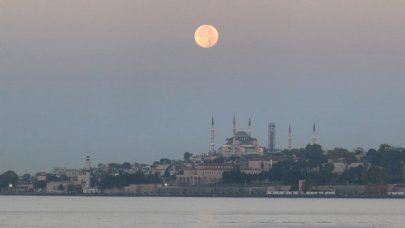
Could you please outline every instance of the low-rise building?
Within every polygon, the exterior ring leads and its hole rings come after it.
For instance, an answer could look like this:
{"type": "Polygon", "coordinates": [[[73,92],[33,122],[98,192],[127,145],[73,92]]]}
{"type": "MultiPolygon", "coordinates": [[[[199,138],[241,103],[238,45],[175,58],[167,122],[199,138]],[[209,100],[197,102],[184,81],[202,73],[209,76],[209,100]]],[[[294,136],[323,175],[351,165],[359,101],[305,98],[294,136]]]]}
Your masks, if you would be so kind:
{"type": "Polygon", "coordinates": [[[209,184],[222,182],[222,178],[223,172],[233,170],[233,164],[205,164],[195,167],[197,168],[187,168],[183,170],[183,175],[176,175],[176,183],[180,185],[188,185],[209,184]]]}
{"type": "Polygon", "coordinates": [[[353,163],[337,162],[333,162],[334,168],[334,170],[332,172],[335,174],[340,175],[347,170],[350,170],[348,169],[359,167],[365,165],[362,163],[353,163]]]}
{"type": "Polygon", "coordinates": [[[259,170],[264,172],[268,172],[272,167],[273,163],[272,160],[249,160],[248,163],[248,168],[250,169],[259,170]]]}
{"type": "Polygon", "coordinates": [[[153,167],[153,169],[154,173],[160,176],[164,176],[167,169],[169,168],[170,164],[164,164],[160,165],[157,165],[153,167]]]}
{"type": "Polygon", "coordinates": [[[39,172],[41,173],[37,173],[36,178],[37,181],[47,181],[47,174],[43,172],[39,172]]]}
{"type": "Polygon", "coordinates": [[[48,182],[46,186],[46,192],[51,193],[58,193],[67,192],[68,190],[69,185],[73,185],[73,183],[69,181],[55,181],[51,182],[48,182]]]}

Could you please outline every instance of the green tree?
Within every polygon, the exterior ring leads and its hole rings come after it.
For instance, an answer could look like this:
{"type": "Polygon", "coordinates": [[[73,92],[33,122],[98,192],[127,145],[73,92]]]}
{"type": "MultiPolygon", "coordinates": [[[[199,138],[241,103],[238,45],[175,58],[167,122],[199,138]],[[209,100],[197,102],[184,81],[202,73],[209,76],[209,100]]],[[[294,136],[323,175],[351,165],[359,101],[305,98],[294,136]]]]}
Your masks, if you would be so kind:
{"type": "Polygon", "coordinates": [[[188,152],[185,152],[183,157],[184,161],[189,162],[191,157],[192,157],[192,153],[188,152]]]}
{"type": "Polygon", "coordinates": [[[75,185],[71,184],[68,184],[67,188],[67,192],[71,193],[75,193],[82,192],[78,190],[75,185]]]}
{"type": "Polygon", "coordinates": [[[366,170],[363,166],[359,166],[357,167],[351,168],[347,170],[339,177],[338,181],[339,183],[348,184],[365,184],[366,182],[366,176],[364,175],[366,171],[366,170]]]}
{"type": "Polygon", "coordinates": [[[60,191],[64,191],[65,188],[64,187],[62,184],[59,184],[58,189],[60,191]]]}
{"type": "Polygon", "coordinates": [[[250,182],[261,180],[260,175],[248,174],[242,173],[239,167],[234,167],[236,168],[230,171],[227,171],[223,173],[223,183],[230,184],[241,184],[252,183],[250,182]]]}
{"type": "Polygon", "coordinates": [[[298,180],[306,178],[305,177],[306,167],[307,165],[305,161],[300,160],[296,161],[292,160],[285,160],[287,161],[282,161],[275,164],[274,164],[272,169],[268,172],[268,176],[269,180],[289,185],[296,186],[298,185],[298,180]]]}
{"type": "Polygon", "coordinates": [[[381,154],[379,153],[374,149],[369,149],[371,150],[368,150],[367,154],[367,158],[368,162],[369,162],[373,165],[379,165],[381,160],[381,154]]]}
{"type": "Polygon", "coordinates": [[[11,183],[14,187],[18,180],[18,176],[14,171],[10,170],[9,170],[0,175],[0,188],[7,188],[11,183]]]}
{"type": "Polygon", "coordinates": [[[376,184],[382,184],[384,182],[383,179],[383,172],[381,167],[372,166],[369,170],[368,173],[367,178],[369,183],[376,184]]]}
{"type": "Polygon", "coordinates": [[[210,159],[204,160],[205,165],[206,164],[223,164],[225,160],[224,159],[222,156],[219,156],[211,160],[208,160],[210,159]]]}
{"type": "Polygon", "coordinates": [[[403,181],[403,163],[405,160],[405,149],[401,148],[396,148],[391,146],[387,144],[382,144],[378,150],[370,149],[367,154],[367,162],[372,165],[368,171],[367,178],[370,183],[397,183],[403,181]]]}
{"type": "Polygon", "coordinates": [[[114,176],[115,175],[106,175],[101,177],[98,183],[99,187],[102,189],[110,189],[115,187],[117,188],[121,188],[127,186],[131,184],[143,184],[156,183],[160,183],[162,182],[161,178],[157,175],[145,175],[141,172],[138,172],[134,174],[127,174],[127,173],[114,176]]]}
{"type": "Polygon", "coordinates": [[[161,161],[158,163],[162,164],[160,165],[171,164],[171,160],[170,160],[167,158],[163,158],[159,160],[161,161]]]}
{"type": "Polygon", "coordinates": [[[125,169],[129,169],[133,166],[128,162],[124,162],[122,165],[123,168],[125,169]]]}
{"type": "Polygon", "coordinates": [[[354,153],[350,152],[346,149],[342,148],[336,148],[332,150],[329,150],[328,153],[328,158],[333,160],[335,159],[339,159],[339,158],[343,159],[345,163],[350,163],[357,162],[357,159],[354,153]]]}
{"type": "Polygon", "coordinates": [[[47,181],[38,181],[34,182],[34,187],[37,189],[44,189],[46,187],[47,183],[47,181]]]}

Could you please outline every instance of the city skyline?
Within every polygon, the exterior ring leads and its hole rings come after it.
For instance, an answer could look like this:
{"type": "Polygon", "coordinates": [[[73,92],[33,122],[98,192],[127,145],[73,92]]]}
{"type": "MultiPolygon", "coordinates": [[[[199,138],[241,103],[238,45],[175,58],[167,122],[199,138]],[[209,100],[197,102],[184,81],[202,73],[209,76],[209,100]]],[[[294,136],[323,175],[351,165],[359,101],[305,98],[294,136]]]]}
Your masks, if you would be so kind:
{"type": "Polygon", "coordinates": [[[311,142],[312,123],[317,123],[317,141],[326,149],[341,147],[351,149],[355,147],[376,148],[383,143],[404,147],[405,109],[402,103],[404,78],[405,34],[403,27],[405,3],[397,1],[387,3],[375,0],[351,2],[314,0],[309,3],[305,1],[216,1],[192,2],[188,1],[162,2],[90,0],[54,1],[44,0],[22,1],[2,0],[0,7],[0,172],[11,168],[21,173],[48,170],[55,166],[77,167],[88,154],[98,162],[150,162],[164,157],[181,158],[184,152],[200,153],[208,151],[211,115],[215,117],[216,145],[221,145],[230,134],[233,113],[237,115],[239,128],[247,129],[249,116],[252,121],[253,134],[261,145],[267,146],[268,122],[276,122],[277,147],[287,148],[289,123],[293,132],[293,147],[301,147],[311,142]],[[194,31],[202,24],[211,24],[218,29],[219,39],[214,47],[206,50],[197,46],[194,39],[194,31]]]}

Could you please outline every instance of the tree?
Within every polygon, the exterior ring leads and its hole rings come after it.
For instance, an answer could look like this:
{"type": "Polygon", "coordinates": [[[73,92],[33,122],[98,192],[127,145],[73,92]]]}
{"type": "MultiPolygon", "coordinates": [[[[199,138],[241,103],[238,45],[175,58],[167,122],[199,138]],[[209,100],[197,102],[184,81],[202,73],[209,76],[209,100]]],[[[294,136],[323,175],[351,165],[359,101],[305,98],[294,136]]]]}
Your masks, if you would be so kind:
{"type": "Polygon", "coordinates": [[[34,187],[37,189],[44,189],[46,187],[47,183],[46,181],[37,181],[34,183],[34,187]]]}
{"type": "Polygon", "coordinates": [[[72,184],[68,184],[67,188],[67,192],[70,193],[76,193],[80,191],[76,188],[76,186],[72,184]]]}
{"type": "Polygon", "coordinates": [[[189,162],[191,157],[192,157],[192,153],[188,152],[185,152],[183,157],[184,159],[184,161],[189,162]]]}
{"type": "Polygon", "coordinates": [[[58,181],[59,180],[57,176],[53,174],[48,174],[46,180],[51,182],[52,181],[58,181]]]}
{"type": "Polygon", "coordinates": [[[397,183],[403,180],[403,163],[401,163],[405,161],[405,149],[393,147],[387,144],[382,144],[378,150],[370,149],[367,154],[367,160],[371,165],[370,169],[368,169],[367,178],[370,183],[397,183]]]}
{"type": "Polygon", "coordinates": [[[351,168],[347,170],[339,177],[338,182],[345,184],[365,184],[366,182],[366,176],[364,175],[366,170],[363,166],[359,166],[357,167],[351,168]]]}
{"type": "Polygon", "coordinates": [[[161,161],[158,163],[162,164],[160,165],[171,164],[171,161],[167,158],[163,158],[159,160],[161,161]]]}
{"type": "Polygon", "coordinates": [[[18,176],[14,171],[10,170],[0,175],[0,188],[7,188],[11,183],[13,186],[17,183],[18,179],[18,176]]]}
{"type": "Polygon", "coordinates": [[[369,169],[368,174],[368,179],[369,183],[375,184],[379,184],[383,183],[383,179],[382,177],[383,175],[382,168],[377,167],[373,166],[369,169]]]}
{"type": "Polygon", "coordinates": [[[302,161],[286,160],[287,161],[282,161],[277,163],[273,165],[273,167],[268,173],[268,177],[271,181],[280,182],[284,184],[295,186],[299,185],[298,184],[298,180],[303,179],[305,178],[306,166],[307,166],[306,162],[302,161]]]}
{"type": "Polygon", "coordinates": [[[98,184],[101,189],[121,188],[127,186],[131,184],[141,184],[156,183],[160,183],[162,182],[161,178],[157,175],[145,175],[141,172],[138,172],[134,174],[128,174],[126,173],[115,176],[111,175],[107,175],[100,177],[99,183],[98,184]]]}
{"type": "Polygon", "coordinates": [[[328,158],[333,160],[335,159],[339,159],[339,158],[343,159],[345,163],[350,163],[357,162],[357,159],[354,153],[350,152],[346,149],[340,148],[336,148],[332,150],[329,150],[328,153],[328,158]]]}
{"type": "Polygon", "coordinates": [[[132,165],[128,162],[124,162],[122,165],[123,168],[126,169],[131,169],[132,165]]]}
{"type": "Polygon", "coordinates": [[[211,160],[208,160],[210,159],[204,160],[205,165],[206,164],[223,164],[225,160],[224,159],[222,156],[220,156],[215,158],[211,160]]]}
{"type": "Polygon", "coordinates": [[[320,168],[322,164],[327,163],[327,158],[323,151],[321,146],[317,144],[311,145],[312,144],[308,144],[303,152],[303,157],[307,162],[307,167],[311,169],[319,169],[319,166],[320,168]]]}
{"type": "Polygon", "coordinates": [[[239,167],[235,167],[235,169],[228,171],[223,172],[223,182],[227,184],[237,183],[240,184],[251,183],[252,181],[261,180],[260,175],[250,174],[246,174],[242,172],[241,171],[239,167]]]}
{"type": "Polygon", "coordinates": [[[367,156],[367,160],[373,165],[379,165],[381,160],[381,157],[379,153],[374,149],[370,149],[369,151],[368,149],[367,156]]]}
{"type": "Polygon", "coordinates": [[[59,184],[58,189],[60,191],[64,191],[64,186],[61,184],[59,184]]]}

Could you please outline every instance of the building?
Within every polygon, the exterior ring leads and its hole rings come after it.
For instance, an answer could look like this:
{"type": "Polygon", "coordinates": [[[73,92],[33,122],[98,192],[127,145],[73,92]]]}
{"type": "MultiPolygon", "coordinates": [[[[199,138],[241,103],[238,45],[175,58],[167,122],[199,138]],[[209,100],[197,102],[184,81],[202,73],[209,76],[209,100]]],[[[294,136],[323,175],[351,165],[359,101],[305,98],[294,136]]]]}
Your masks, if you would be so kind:
{"type": "Polygon", "coordinates": [[[86,158],[85,165],[84,169],[58,169],[58,175],[64,176],[63,180],[47,182],[46,188],[46,192],[51,193],[57,193],[77,191],[83,191],[83,193],[94,193],[98,190],[91,188],[91,165],[90,158],[88,155],[86,158]]]}
{"type": "Polygon", "coordinates": [[[268,148],[269,152],[275,152],[275,147],[276,131],[276,127],[275,123],[269,123],[268,126],[268,148]]]}
{"type": "Polygon", "coordinates": [[[47,174],[43,172],[39,172],[41,173],[37,173],[35,177],[37,181],[47,181],[47,174]]]}
{"type": "Polygon", "coordinates": [[[333,173],[338,175],[342,175],[344,172],[353,168],[358,168],[356,167],[364,166],[364,164],[359,162],[351,163],[347,163],[343,161],[328,161],[333,164],[334,168],[332,172],[333,173]]]}
{"type": "Polygon", "coordinates": [[[86,182],[87,179],[86,170],[80,169],[68,169],[62,174],[69,178],[69,180],[75,183],[76,184],[84,186],[86,182]]]}
{"type": "Polygon", "coordinates": [[[72,188],[69,186],[73,186],[72,182],[68,181],[54,181],[52,182],[48,182],[46,186],[46,192],[49,193],[63,193],[68,192],[69,188],[72,188]]]}
{"type": "Polygon", "coordinates": [[[159,165],[152,166],[152,171],[153,169],[154,174],[161,176],[161,177],[165,175],[166,173],[166,172],[170,166],[170,164],[157,164],[159,165]]]}
{"type": "Polygon", "coordinates": [[[225,171],[229,171],[233,169],[233,164],[206,164],[191,168],[185,168],[182,175],[176,175],[176,183],[179,185],[191,185],[210,184],[222,182],[222,176],[225,171]]]}
{"type": "Polygon", "coordinates": [[[272,160],[262,159],[264,160],[249,160],[248,163],[248,168],[251,169],[267,172],[272,168],[273,162],[272,160]]]}
{"type": "Polygon", "coordinates": [[[249,117],[249,128],[248,132],[244,131],[236,131],[236,120],[234,115],[233,124],[233,131],[232,129],[233,134],[231,138],[227,138],[225,144],[220,147],[219,151],[222,156],[227,157],[237,156],[252,155],[263,155],[264,148],[257,143],[257,139],[252,137],[251,122],[249,117]]]}

